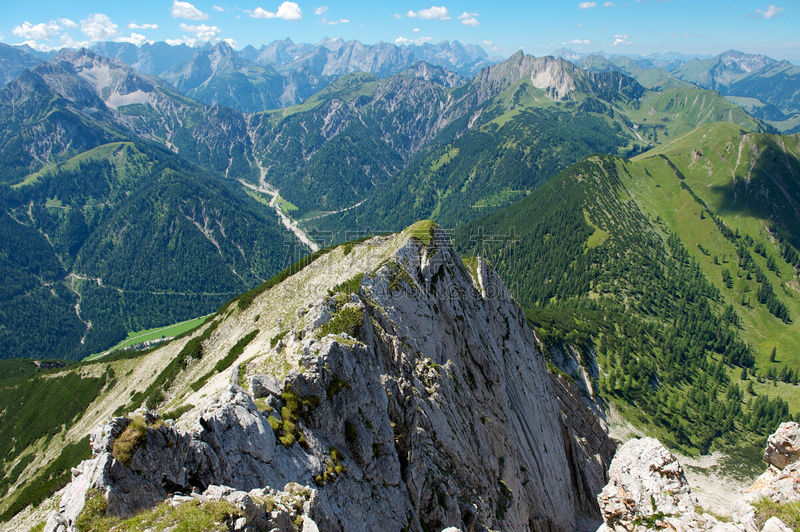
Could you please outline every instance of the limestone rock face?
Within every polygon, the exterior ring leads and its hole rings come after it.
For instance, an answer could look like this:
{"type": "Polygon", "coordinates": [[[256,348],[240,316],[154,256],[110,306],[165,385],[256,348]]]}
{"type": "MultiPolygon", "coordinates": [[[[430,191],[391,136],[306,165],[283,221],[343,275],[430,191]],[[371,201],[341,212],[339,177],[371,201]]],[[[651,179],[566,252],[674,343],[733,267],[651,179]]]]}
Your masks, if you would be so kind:
{"type": "Polygon", "coordinates": [[[569,386],[551,377],[521,309],[510,297],[496,274],[481,260],[471,274],[437,228],[426,242],[411,237],[367,273],[355,293],[313,301],[303,312],[291,311],[302,324],[275,341],[265,361],[286,352],[296,355],[283,377],[242,374],[251,391],[238,387],[239,378],[195,414],[197,418],[181,430],[148,414],[146,436],[125,464],[114,457],[114,443],[130,422],[127,418],[112,419],[92,440],[95,456],[76,474],[54,523],[74,524],[89,486],[106,493],[109,514],[125,515],[167,499],[180,503],[183,497],[233,497],[246,516],[235,527],[295,527],[302,516],[304,530],[486,529],[556,531],[597,528],[601,515],[593,495],[603,486],[613,447],[592,413],[569,386]],[[266,515],[259,499],[293,500],[304,499],[290,505],[295,513],[266,515]],[[323,335],[321,331],[343,315],[350,316],[347,332],[323,335]]]}
{"type": "Polygon", "coordinates": [[[764,460],[771,465],[781,469],[794,462],[800,457],[800,424],[793,422],[785,422],[780,425],[776,431],[768,439],[764,455],[764,460]]]}
{"type": "MultiPolygon", "coordinates": [[[[798,459],[800,455],[800,424],[793,422],[787,422],[781,424],[777,430],[768,439],[763,459],[769,463],[768,469],[748,488],[740,499],[734,505],[732,514],[734,522],[748,532],[757,531],[756,512],[751,504],[765,498],[781,503],[787,503],[800,500],[800,463],[798,459]]],[[[771,523],[772,530],[779,530],[776,523],[771,523]]]]}
{"type": "Polygon", "coordinates": [[[572,484],[576,502],[582,510],[583,515],[593,515],[597,508],[597,501],[596,497],[608,480],[607,472],[617,446],[607,437],[607,429],[603,420],[596,415],[595,409],[587,405],[581,392],[575,384],[560,376],[550,376],[559,404],[568,460],[572,476],[578,480],[572,484]]]}
{"type": "Polygon", "coordinates": [[[665,517],[693,513],[698,501],[692,494],[682,468],[677,459],[657,440],[653,438],[631,439],[619,449],[610,466],[609,473],[610,480],[597,498],[607,526],[614,530],[635,530],[637,526],[648,520],[659,520],[665,517]]]}
{"type": "Polygon", "coordinates": [[[767,471],[756,480],[732,506],[732,523],[721,523],[710,515],[698,512],[698,502],[691,492],[678,460],[654,438],[633,439],[619,449],[608,471],[610,479],[598,498],[605,523],[600,530],[607,531],[643,531],[655,527],[680,531],[699,530],[761,532],[780,532],[791,529],[778,518],[759,521],[753,503],[765,498],[781,504],[800,500],[800,462],[796,461],[800,450],[797,445],[800,425],[791,422],[782,424],[768,439],[764,458],[770,465],[767,471]]]}

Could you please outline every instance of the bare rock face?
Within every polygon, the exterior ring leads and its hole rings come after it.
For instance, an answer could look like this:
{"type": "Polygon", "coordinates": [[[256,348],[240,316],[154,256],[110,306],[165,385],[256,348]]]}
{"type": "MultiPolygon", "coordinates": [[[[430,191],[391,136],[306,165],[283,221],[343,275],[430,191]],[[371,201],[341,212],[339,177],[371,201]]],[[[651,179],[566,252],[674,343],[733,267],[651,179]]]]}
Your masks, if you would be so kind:
{"type": "Polygon", "coordinates": [[[75,522],[89,487],[104,491],[109,514],[126,515],[166,499],[180,501],[182,497],[226,497],[245,513],[239,528],[263,526],[289,530],[303,518],[303,530],[439,530],[453,526],[463,530],[503,529],[555,532],[597,527],[601,514],[593,496],[604,483],[613,446],[591,412],[569,387],[551,377],[520,307],[512,300],[496,274],[481,260],[470,274],[440,231],[431,229],[430,244],[411,237],[362,277],[360,288],[337,303],[327,299],[312,303],[302,330],[288,331],[277,348],[299,354],[300,361],[280,379],[253,377],[248,380],[253,394],[264,398],[260,412],[249,392],[239,387],[236,380],[199,414],[192,428],[182,431],[146,413],[144,434],[126,456],[119,453],[119,443],[130,437],[124,433],[133,420],[116,417],[92,438],[94,458],[82,464],[50,529],[75,522]],[[342,313],[356,317],[347,333],[323,335],[320,330],[342,313]],[[267,515],[258,501],[267,498],[287,501],[293,512],[267,515]]]}
{"type": "MultiPolygon", "coordinates": [[[[606,425],[585,402],[581,392],[574,383],[560,376],[551,375],[551,379],[559,404],[568,460],[572,475],[576,480],[573,484],[573,491],[577,505],[582,509],[582,515],[592,516],[597,508],[597,495],[608,481],[607,472],[617,446],[608,438],[606,425]]],[[[588,523],[577,523],[578,527],[585,528],[588,523]]]]}
{"type": "Polygon", "coordinates": [[[768,439],[764,455],[764,459],[767,463],[780,469],[782,469],[800,458],[800,424],[793,422],[785,422],[780,425],[776,431],[768,439]]]}
{"type": "MultiPolygon", "coordinates": [[[[755,510],[751,504],[765,498],[780,503],[787,503],[800,500],[800,445],[800,424],[793,422],[784,422],[768,439],[764,455],[764,459],[769,465],[768,469],[747,489],[743,495],[734,505],[732,514],[734,523],[748,532],[758,532],[758,528],[755,510]]],[[[775,527],[779,524],[772,522],[770,530],[781,530],[775,527]]]]}
{"type": "Polygon", "coordinates": [[[681,466],[675,457],[657,440],[652,438],[632,439],[621,447],[614,458],[609,469],[610,480],[597,498],[607,526],[614,530],[634,530],[637,524],[644,519],[655,519],[692,512],[698,503],[696,498],[692,495],[681,466]]]}
{"type": "Polygon", "coordinates": [[[762,527],[762,532],[792,532],[792,529],[777,517],[771,517],[765,524],[763,528],[762,527]]]}
{"type": "Polygon", "coordinates": [[[698,512],[698,501],[692,494],[681,467],[676,458],[654,438],[633,439],[619,449],[609,469],[610,480],[598,497],[605,524],[600,531],[642,531],[654,528],[664,528],[677,531],[702,530],[752,532],[783,532],[791,529],[775,516],[765,522],[758,520],[756,511],[752,504],[765,498],[780,504],[800,500],[800,469],[798,441],[800,424],[789,422],[783,424],[769,437],[764,456],[770,466],[732,507],[732,523],[721,523],[712,516],[698,512]]]}

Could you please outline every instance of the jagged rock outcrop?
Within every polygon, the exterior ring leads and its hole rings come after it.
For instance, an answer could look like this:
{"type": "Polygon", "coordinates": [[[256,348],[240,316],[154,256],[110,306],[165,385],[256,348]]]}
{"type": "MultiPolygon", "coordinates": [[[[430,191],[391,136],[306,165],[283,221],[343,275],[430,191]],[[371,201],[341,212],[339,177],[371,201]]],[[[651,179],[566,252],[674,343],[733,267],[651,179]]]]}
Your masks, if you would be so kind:
{"type": "Polygon", "coordinates": [[[779,469],[783,469],[789,465],[800,459],[800,425],[792,422],[787,422],[781,424],[776,431],[768,439],[764,455],[764,460],[769,464],[779,469]]]}
{"type": "MultiPolygon", "coordinates": [[[[793,422],[787,422],[781,424],[777,430],[768,439],[763,459],[769,464],[768,469],[755,480],[733,507],[733,521],[747,532],[755,532],[759,531],[756,512],[752,504],[764,498],[780,503],[794,502],[800,500],[800,435],[800,424],[793,422]]],[[[773,522],[773,530],[778,530],[773,522]]]]}
{"type": "Polygon", "coordinates": [[[718,524],[715,519],[696,514],[695,508],[700,504],[692,493],[680,464],[675,456],[656,439],[648,437],[629,441],[619,449],[609,468],[610,481],[597,497],[605,521],[604,530],[624,531],[645,530],[655,527],[663,528],[668,527],[674,530],[707,530],[718,524]]]}
{"type": "Polygon", "coordinates": [[[693,495],[678,460],[657,440],[648,438],[630,440],[619,449],[609,469],[610,480],[598,497],[605,524],[599,530],[628,531],[644,531],[655,527],[681,531],[696,530],[763,532],[777,532],[791,529],[777,517],[759,521],[754,503],[766,499],[781,504],[800,500],[800,447],[800,425],[794,422],[783,423],[769,438],[763,458],[771,465],[753,484],[732,507],[732,523],[723,523],[700,509],[698,500],[693,495]]]}
{"type": "MultiPolygon", "coordinates": [[[[89,487],[105,493],[108,514],[125,515],[171,497],[208,497],[210,488],[239,493],[239,508],[249,507],[243,493],[257,502],[259,489],[289,497],[291,485],[305,493],[300,517],[322,530],[352,530],[441,529],[452,526],[465,530],[495,529],[545,531],[592,529],[599,525],[599,509],[591,496],[602,484],[612,445],[587,408],[565,383],[551,379],[523,313],[485,262],[479,260],[470,274],[439,229],[423,227],[401,237],[395,251],[355,278],[361,283],[350,293],[335,293],[293,313],[302,325],[273,340],[269,351],[250,358],[233,381],[250,383],[255,396],[266,396],[256,404],[248,391],[233,383],[207,405],[177,426],[146,414],[138,422],[116,417],[92,438],[94,457],[80,466],[47,530],[55,530],[57,523],[74,523],[89,487]],[[288,372],[262,379],[254,370],[282,357],[288,372]],[[135,422],[144,433],[126,456],[118,446],[131,438],[124,432],[135,422]]],[[[397,241],[396,236],[373,239],[372,246],[397,241]]],[[[239,525],[255,526],[258,511],[239,525]]],[[[234,311],[226,320],[240,319],[234,311]]],[[[280,530],[298,526],[284,523],[280,530]]]]}
{"type": "Polygon", "coordinates": [[[608,479],[607,471],[616,451],[616,444],[609,439],[607,426],[602,418],[598,416],[598,408],[595,404],[593,409],[587,403],[581,389],[563,377],[551,375],[551,379],[559,404],[568,460],[573,478],[573,490],[576,502],[585,515],[592,515],[597,507],[596,496],[603,488],[608,479]],[[592,464],[592,467],[579,467],[580,464],[592,464]]]}

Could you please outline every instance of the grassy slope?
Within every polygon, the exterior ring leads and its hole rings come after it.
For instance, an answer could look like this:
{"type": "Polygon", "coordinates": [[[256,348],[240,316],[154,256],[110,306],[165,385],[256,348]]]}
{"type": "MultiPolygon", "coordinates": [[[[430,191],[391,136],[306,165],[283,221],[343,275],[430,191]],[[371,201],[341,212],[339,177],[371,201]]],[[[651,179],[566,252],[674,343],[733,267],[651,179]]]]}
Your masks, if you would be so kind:
{"type": "Polygon", "coordinates": [[[60,171],[75,171],[81,163],[86,163],[101,160],[107,160],[113,163],[123,163],[115,165],[118,171],[126,172],[128,165],[125,157],[121,150],[127,149],[128,153],[135,151],[134,142],[111,142],[83,152],[59,164],[46,166],[40,170],[27,176],[20,182],[12,185],[12,189],[17,189],[37,183],[42,178],[60,171]]]}
{"type": "Polygon", "coordinates": [[[717,92],[690,88],[677,87],[659,91],[649,91],[635,107],[631,106],[626,109],[629,117],[641,126],[644,132],[652,131],[656,143],[674,139],[701,125],[723,121],[734,123],[746,129],[755,131],[763,129],[763,125],[739,107],[720,96],[717,92]]]}
{"type": "MultiPolygon", "coordinates": [[[[601,324],[587,328],[596,341],[605,333],[603,320],[623,310],[615,319],[632,318],[666,326],[648,340],[628,331],[622,336],[635,344],[632,354],[652,349],[662,378],[670,356],[658,355],[660,338],[674,326],[670,308],[691,300],[692,281],[672,286],[662,282],[689,270],[697,263],[701,276],[720,293],[719,299],[708,299],[715,316],[721,316],[729,303],[742,321],[735,334],[752,347],[758,372],[763,375],[770,367],[800,369],[800,298],[797,272],[782,258],[780,243],[767,231],[773,224],[797,238],[800,218],[793,205],[800,196],[799,138],[744,132],[734,124],[712,124],[697,129],[631,161],[619,158],[590,158],[551,180],[526,199],[456,230],[455,238],[461,252],[485,254],[495,263],[510,289],[523,304],[534,308],[533,315],[543,337],[559,329],[580,346],[590,340],[579,332],[581,318],[601,324]],[[739,232],[738,244],[753,239],[746,247],[794,321],[787,324],[777,318],[755,299],[759,285],[739,265],[737,248],[712,219],[715,212],[732,233],[739,232]],[[513,227],[518,241],[512,246],[482,243],[484,250],[470,243],[479,228],[487,235],[506,235],[513,227]],[[664,249],[670,234],[678,236],[691,261],[682,265],[674,262],[675,252],[664,249]],[[765,255],[774,258],[779,274],[769,271],[766,258],[754,251],[763,244],[765,255]],[[597,301],[605,310],[595,317],[591,305],[585,313],[581,301],[597,301]],[[706,212],[682,185],[682,181],[709,206],[706,212]],[[733,285],[730,289],[723,283],[722,270],[732,273],[733,285]],[[769,363],[770,351],[778,345],[777,363],[769,363]],[[572,321],[560,316],[565,310],[572,321]],[[742,305],[743,294],[749,305],[742,305]]],[[[800,410],[800,396],[796,385],[753,382],[756,393],[787,400],[792,415],[800,410]]],[[[641,408],[630,408],[616,391],[613,395],[631,416],[641,418],[641,408]]],[[[739,382],[739,367],[725,370],[732,382],[739,382]]],[[[709,350],[709,361],[719,361],[719,355],[709,350]]],[[[689,341],[686,350],[704,348],[689,341]]],[[[648,427],[662,437],[663,427],[648,427]]],[[[603,349],[598,346],[600,365],[604,363],[603,349]]],[[[664,408],[668,419],[673,405],[664,408]]],[[[739,437],[750,439],[745,430],[739,437]]]]}
{"type": "MultiPolygon", "coordinates": [[[[777,368],[784,364],[800,369],[800,294],[797,274],[792,266],[782,260],[780,247],[767,228],[778,219],[796,232],[800,224],[797,213],[785,207],[770,217],[763,211],[747,208],[738,208],[732,201],[731,185],[734,174],[739,183],[746,179],[752,163],[756,166],[750,176],[752,194],[759,195],[758,181],[769,177],[759,174],[754,155],[777,140],[799,159],[798,138],[743,133],[734,124],[715,124],[697,130],[677,140],[638,157],[625,166],[623,181],[635,200],[654,217],[660,217],[672,231],[679,235],[688,250],[699,263],[707,277],[721,292],[726,302],[734,305],[742,320],[741,336],[754,347],[758,366],[766,370],[769,366],[769,356],[773,347],[778,347],[777,368]],[[780,277],[768,269],[765,258],[756,253],[750,253],[776,289],[776,294],[787,307],[794,321],[790,324],[783,323],[755,301],[756,283],[754,279],[748,281],[737,265],[736,247],[722,235],[710,216],[699,216],[704,210],[680,184],[680,179],[659,154],[666,155],[686,178],[686,182],[722,219],[729,228],[764,244],[768,253],[776,259],[780,277]],[[722,269],[728,269],[734,276],[734,286],[729,290],[722,281],[722,269]],[[752,309],[741,306],[742,297],[751,299],[752,309]],[[736,165],[740,144],[743,154],[736,165]],[[702,156],[691,154],[698,149],[702,156]],[[699,246],[709,253],[703,253],[699,246]]],[[[795,387],[780,387],[769,390],[800,406],[795,387]]],[[[795,185],[800,185],[800,175],[797,164],[791,164],[783,171],[787,180],[795,179],[795,185]]]]}

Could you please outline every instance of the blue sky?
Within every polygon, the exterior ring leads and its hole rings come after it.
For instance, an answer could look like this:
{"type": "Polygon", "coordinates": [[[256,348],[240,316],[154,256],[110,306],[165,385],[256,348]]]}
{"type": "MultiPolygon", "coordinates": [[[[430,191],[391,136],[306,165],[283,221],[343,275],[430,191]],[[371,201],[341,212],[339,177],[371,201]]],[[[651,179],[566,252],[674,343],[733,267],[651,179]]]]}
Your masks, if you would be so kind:
{"type": "Polygon", "coordinates": [[[493,54],[506,56],[519,49],[539,56],[562,47],[583,51],[641,54],[672,51],[712,55],[733,48],[752,53],[764,53],[777,58],[800,61],[800,1],[778,0],[779,4],[739,0],[687,0],[505,1],[482,2],[469,0],[426,3],[406,0],[389,4],[360,0],[335,1],[213,0],[136,0],[132,1],[42,0],[35,2],[7,0],[0,9],[0,43],[17,44],[25,42],[39,49],[82,46],[98,40],[197,42],[227,40],[238,48],[251,43],[256,47],[273,40],[288,37],[297,42],[316,42],[326,36],[356,39],[368,43],[383,41],[400,43],[451,40],[482,45],[493,54]]]}

